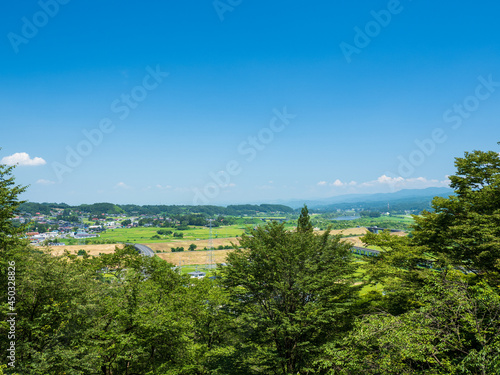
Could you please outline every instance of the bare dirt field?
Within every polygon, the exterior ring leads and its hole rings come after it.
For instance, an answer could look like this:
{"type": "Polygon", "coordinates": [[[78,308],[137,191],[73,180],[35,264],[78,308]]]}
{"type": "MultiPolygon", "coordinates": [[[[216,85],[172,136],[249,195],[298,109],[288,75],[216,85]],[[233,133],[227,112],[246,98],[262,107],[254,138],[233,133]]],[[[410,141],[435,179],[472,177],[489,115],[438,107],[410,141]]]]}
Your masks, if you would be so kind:
{"type": "MultiPolygon", "coordinates": [[[[339,235],[339,234],[347,236],[354,235],[360,236],[364,235],[369,232],[366,228],[362,227],[363,228],[350,228],[338,230],[330,230],[330,234],[335,235],[339,235]]],[[[315,230],[315,233],[320,234],[322,234],[326,232],[325,230],[315,230]]]]}
{"type": "Polygon", "coordinates": [[[332,230],[331,233],[332,235],[336,235],[340,234],[345,235],[365,235],[368,231],[366,228],[362,227],[360,228],[351,228],[340,230],[332,230]]]}
{"type": "Polygon", "coordinates": [[[342,241],[344,242],[348,242],[350,243],[354,246],[362,247],[366,245],[361,241],[360,237],[350,237],[348,238],[343,238],[342,241]]]}
{"type": "MultiPolygon", "coordinates": [[[[179,240],[175,241],[162,243],[149,243],[143,245],[150,247],[153,251],[170,252],[172,247],[183,247],[186,251],[190,245],[194,243],[197,247],[196,250],[201,250],[206,247],[208,248],[208,240],[179,240]]],[[[213,239],[213,247],[216,248],[221,245],[224,246],[231,245],[231,241],[232,243],[239,244],[238,238],[234,237],[233,238],[213,239]]]]}
{"type": "MultiPolygon", "coordinates": [[[[192,265],[207,264],[207,255],[208,251],[183,251],[185,252],[165,253],[157,254],[157,256],[173,264],[178,265],[192,265]]],[[[213,263],[221,263],[225,262],[227,254],[234,250],[214,250],[213,253],[213,263]]]]}

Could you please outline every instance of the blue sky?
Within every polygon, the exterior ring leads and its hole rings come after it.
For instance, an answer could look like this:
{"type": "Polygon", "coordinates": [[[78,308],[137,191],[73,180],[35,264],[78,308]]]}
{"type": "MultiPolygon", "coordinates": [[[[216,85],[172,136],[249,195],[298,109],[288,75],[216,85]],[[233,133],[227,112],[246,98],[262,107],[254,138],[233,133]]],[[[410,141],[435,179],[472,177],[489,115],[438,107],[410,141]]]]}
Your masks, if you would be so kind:
{"type": "Polygon", "coordinates": [[[1,163],[14,164],[17,183],[30,186],[23,198],[39,202],[65,202],[71,204],[102,202],[149,204],[218,204],[318,198],[350,193],[388,192],[400,189],[446,185],[446,176],[454,173],[454,159],[465,151],[497,149],[500,108],[500,4],[495,1],[359,1],[313,2],[222,0],[161,2],[145,1],[44,0],[5,3],[0,14],[0,91],[1,163]]]}

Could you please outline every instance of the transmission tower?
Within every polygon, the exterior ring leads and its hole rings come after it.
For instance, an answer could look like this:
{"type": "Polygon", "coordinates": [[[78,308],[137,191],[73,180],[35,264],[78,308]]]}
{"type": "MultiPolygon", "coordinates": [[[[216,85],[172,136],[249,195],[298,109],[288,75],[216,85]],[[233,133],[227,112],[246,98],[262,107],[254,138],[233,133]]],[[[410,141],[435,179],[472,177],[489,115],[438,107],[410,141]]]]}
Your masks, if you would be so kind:
{"type": "Polygon", "coordinates": [[[213,255],[213,244],[212,225],[212,219],[209,219],[209,238],[208,242],[207,261],[207,268],[210,269],[214,268],[213,255]]]}

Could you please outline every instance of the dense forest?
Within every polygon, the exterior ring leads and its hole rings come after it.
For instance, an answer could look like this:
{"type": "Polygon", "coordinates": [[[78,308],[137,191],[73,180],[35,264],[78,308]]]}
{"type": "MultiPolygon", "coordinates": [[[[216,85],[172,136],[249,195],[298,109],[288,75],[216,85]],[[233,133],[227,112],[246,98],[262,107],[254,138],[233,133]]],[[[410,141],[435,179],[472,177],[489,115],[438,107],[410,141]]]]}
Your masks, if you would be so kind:
{"type": "Polygon", "coordinates": [[[49,215],[52,209],[70,209],[74,211],[92,215],[111,214],[124,214],[128,216],[145,215],[165,215],[169,216],[196,213],[200,213],[208,216],[223,215],[241,216],[244,215],[255,215],[258,213],[292,213],[295,211],[288,206],[273,204],[249,205],[230,205],[226,207],[220,206],[194,206],[172,205],[146,205],[142,206],[129,204],[123,205],[118,205],[110,203],[97,203],[89,205],[85,204],[76,206],[72,206],[62,203],[42,203],[24,202],[19,207],[19,211],[33,215],[37,213],[49,215]]]}
{"type": "Polygon", "coordinates": [[[241,237],[240,247],[229,254],[225,266],[219,265],[214,279],[195,280],[182,275],[161,259],[139,256],[132,247],[97,257],[69,255],[53,256],[43,251],[34,251],[18,235],[22,229],[12,226],[10,219],[19,209],[18,196],[26,189],[15,184],[12,168],[0,165],[0,286],[5,293],[0,305],[3,318],[0,327],[1,374],[44,375],[60,374],[105,375],[236,374],[500,374],[500,198],[500,157],[498,152],[473,151],[455,160],[456,174],[449,177],[455,196],[434,198],[431,210],[416,218],[411,237],[392,236],[388,233],[365,235],[364,241],[381,249],[379,256],[364,258],[354,256],[347,245],[328,232],[318,235],[313,230],[307,207],[302,208],[295,231],[275,222],[257,227],[241,237]]]}

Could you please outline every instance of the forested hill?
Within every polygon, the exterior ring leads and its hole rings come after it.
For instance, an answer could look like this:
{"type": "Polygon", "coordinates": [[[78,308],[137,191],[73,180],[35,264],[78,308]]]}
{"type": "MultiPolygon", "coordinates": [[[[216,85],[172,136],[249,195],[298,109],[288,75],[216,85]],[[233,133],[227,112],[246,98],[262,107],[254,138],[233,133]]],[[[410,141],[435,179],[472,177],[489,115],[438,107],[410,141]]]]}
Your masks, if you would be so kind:
{"type": "Polygon", "coordinates": [[[235,216],[244,215],[254,215],[258,213],[278,213],[282,214],[289,213],[294,213],[293,209],[287,206],[278,204],[244,205],[214,206],[210,205],[202,206],[176,205],[145,205],[143,206],[130,204],[122,205],[118,205],[110,203],[96,203],[88,205],[86,204],[76,206],[72,206],[62,203],[41,203],[25,202],[19,208],[20,212],[34,215],[38,213],[48,215],[53,209],[66,209],[94,215],[107,214],[124,214],[129,216],[140,215],[160,215],[158,214],[173,215],[191,213],[199,213],[209,215],[231,215],[235,216]]]}

